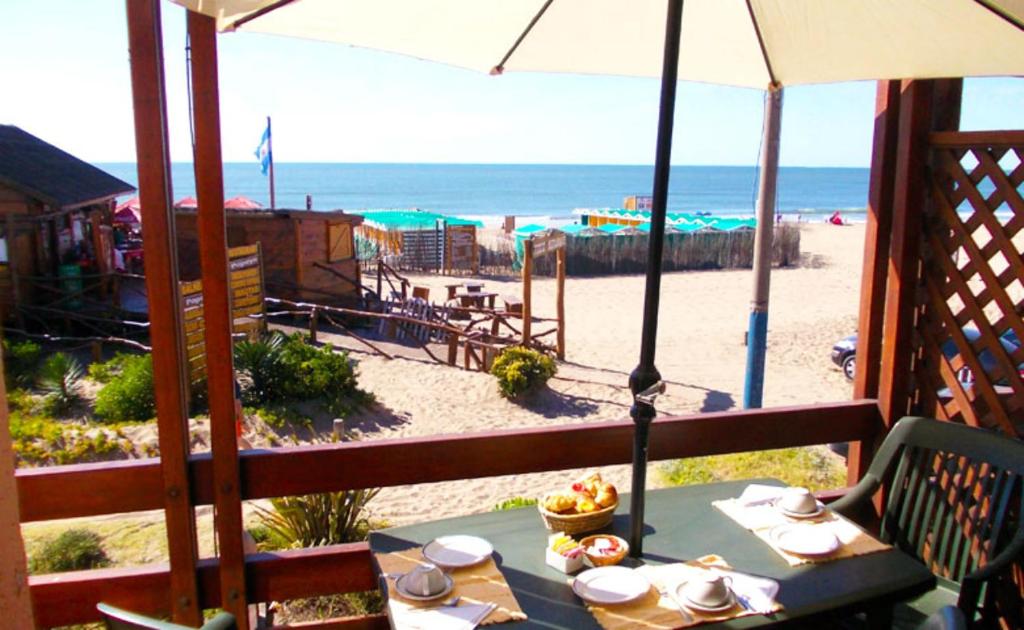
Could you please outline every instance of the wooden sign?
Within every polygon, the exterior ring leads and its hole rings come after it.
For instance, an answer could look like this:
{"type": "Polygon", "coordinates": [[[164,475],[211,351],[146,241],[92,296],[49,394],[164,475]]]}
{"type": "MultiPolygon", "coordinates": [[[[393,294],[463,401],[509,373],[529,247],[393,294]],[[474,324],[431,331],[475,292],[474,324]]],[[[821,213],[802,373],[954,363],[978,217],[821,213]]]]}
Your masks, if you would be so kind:
{"type": "MultiPolygon", "coordinates": [[[[229,280],[231,291],[231,304],[233,323],[233,333],[243,333],[253,336],[266,330],[261,246],[257,244],[238,247],[229,249],[229,280]]],[[[206,371],[202,284],[201,280],[179,283],[189,379],[190,383],[201,382],[206,376],[206,371]]]]}
{"type": "Polygon", "coordinates": [[[559,231],[553,230],[549,230],[530,238],[533,244],[533,252],[534,256],[540,256],[549,253],[566,246],[566,235],[559,231]]]}
{"type": "Polygon", "coordinates": [[[471,225],[462,225],[460,226],[447,226],[445,233],[445,263],[446,272],[456,269],[466,269],[476,273],[478,268],[478,252],[476,238],[476,227],[471,225]]]}

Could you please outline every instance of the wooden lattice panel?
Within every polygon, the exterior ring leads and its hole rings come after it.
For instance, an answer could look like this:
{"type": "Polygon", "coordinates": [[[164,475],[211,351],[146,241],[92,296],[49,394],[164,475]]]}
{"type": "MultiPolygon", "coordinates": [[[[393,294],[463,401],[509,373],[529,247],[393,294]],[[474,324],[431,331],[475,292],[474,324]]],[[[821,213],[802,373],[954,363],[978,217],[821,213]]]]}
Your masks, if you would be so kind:
{"type": "Polygon", "coordinates": [[[924,219],[914,365],[916,407],[920,412],[975,426],[997,427],[1012,435],[1024,435],[1024,381],[1019,370],[1024,366],[1024,350],[1016,340],[1024,339],[1024,257],[1024,132],[947,132],[932,135],[929,182],[931,195],[924,219]]]}

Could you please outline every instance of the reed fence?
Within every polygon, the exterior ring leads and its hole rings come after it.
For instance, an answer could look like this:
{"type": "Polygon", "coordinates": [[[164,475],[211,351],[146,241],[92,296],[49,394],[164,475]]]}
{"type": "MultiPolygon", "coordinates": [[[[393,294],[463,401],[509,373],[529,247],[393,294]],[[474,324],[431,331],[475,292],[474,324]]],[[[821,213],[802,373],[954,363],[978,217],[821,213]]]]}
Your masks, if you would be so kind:
{"type": "MultiPolygon", "coordinates": [[[[749,230],[726,232],[670,233],[665,236],[663,263],[663,271],[671,271],[746,268],[753,267],[754,232],[749,230]]],[[[643,234],[582,237],[567,235],[566,272],[571,276],[588,276],[642,273],[646,271],[649,235],[643,234]]],[[[797,266],[800,260],[800,229],[796,226],[783,224],[775,227],[773,264],[782,267],[797,266]]],[[[480,245],[481,268],[492,273],[513,273],[516,259],[512,241],[500,241],[480,245]]],[[[534,274],[544,276],[555,276],[555,261],[551,257],[534,261],[534,274]]]]}

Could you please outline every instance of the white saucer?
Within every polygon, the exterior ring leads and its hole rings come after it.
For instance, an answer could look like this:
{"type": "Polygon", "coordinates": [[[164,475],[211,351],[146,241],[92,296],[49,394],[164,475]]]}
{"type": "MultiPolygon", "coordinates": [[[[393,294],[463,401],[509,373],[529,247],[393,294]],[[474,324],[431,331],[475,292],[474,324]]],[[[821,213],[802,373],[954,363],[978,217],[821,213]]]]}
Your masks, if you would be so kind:
{"type": "Polygon", "coordinates": [[[723,603],[716,606],[709,606],[695,602],[685,595],[683,588],[687,582],[683,582],[676,587],[675,593],[678,600],[686,607],[702,612],[722,612],[730,609],[735,605],[736,601],[735,595],[730,588],[727,598],[723,603]]]}
{"type": "Polygon", "coordinates": [[[426,544],[423,548],[423,554],[426,559],[437,565],[449,568],[458,568],[472,566],[484,561],[493,554],[493,546],[486,540],[479,537],[467,535],[450,535],[438,537],[426,544]]]}
{"type": "Polygon", "coordinates": [[[823,514],[825,510],[825,505],[819,501],[816,501],[816,510],[808,513],[794,512],[782,507],[778,500],[774,503],[774,507],[785,516],[796,519],[808,519],[817,517],[823,514]]]}
{"type": "Polygon", "coordinates": [[[572,589],[579,597],[591,603],[602,604],[621,604],[637,600],[645,595],[650,591],[651,585],[647,579],[632,569],[620,566],[605,566],[587,570],[579,574],[572,583],[572,589]]]}
{"type": "Polygon", "coordinates": [[[404,598],[416,601],[431,601],[448,595],[454,589],[454,581],[448,574],[444,574],[445,586],[441,591],[434,595],[426,596],[412,593],[405,588],[402,581],[410,574],[402,574],[395,582],[395,587],[398,594],[404,598]]]}
{"type": "Polygon", "coordinates": [[[812,557],[827,556],[837,551],[841,545],[840,541],[833,533],[822,527],[808,524],[793,523],[777,526],[770,531],[770,538],[780,549],[797,555],[812,557]]]}

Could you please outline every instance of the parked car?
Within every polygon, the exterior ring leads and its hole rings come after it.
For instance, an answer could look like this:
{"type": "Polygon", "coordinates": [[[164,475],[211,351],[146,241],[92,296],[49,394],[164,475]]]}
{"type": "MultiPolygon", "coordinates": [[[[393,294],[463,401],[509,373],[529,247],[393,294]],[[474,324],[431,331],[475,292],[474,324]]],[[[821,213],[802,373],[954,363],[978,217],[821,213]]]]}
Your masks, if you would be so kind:
{"type": "Polygon", "coordinates": [[[855,365],[857,341],[857,334],[853,334],[839,341],[832,347],[831,358],[836,365],[840,366],[847,379],[853,381],[855,374],[855,365]]]}
{"type": "MultiPolygon", "coordinates": [[[[855,362],[857,343],[857,334],[839,340],[833,347],[831,353],[831,359],[836,365],[840,366],[847,379],[854,380],[856,366],[855,362]]],[[[1016,335],[1011,328],[1002,335],[1000,342],[1009,355],[1017,350],[1019,343],[1016,335]]],[[[979,361],[986,374],[995,371],[997,366],[997,359],[985,348],[978,356],[979,361]]],[[[948,339],[940,348],[947,359],[952,359],[958,355],[957,347],[952,339],[948,339]]],[[[974,377],[969,368],[964,366],[957,372],[957,380],[966,385],[973,383],[974,377]]],[[[980,331],[972,327],[962,328],[963,334],[970,343],[974,343],[981,335],[980,331]]],[[[1018,366],[1018,370],[1024,379],[1024,362],[1018,366]]]]}

